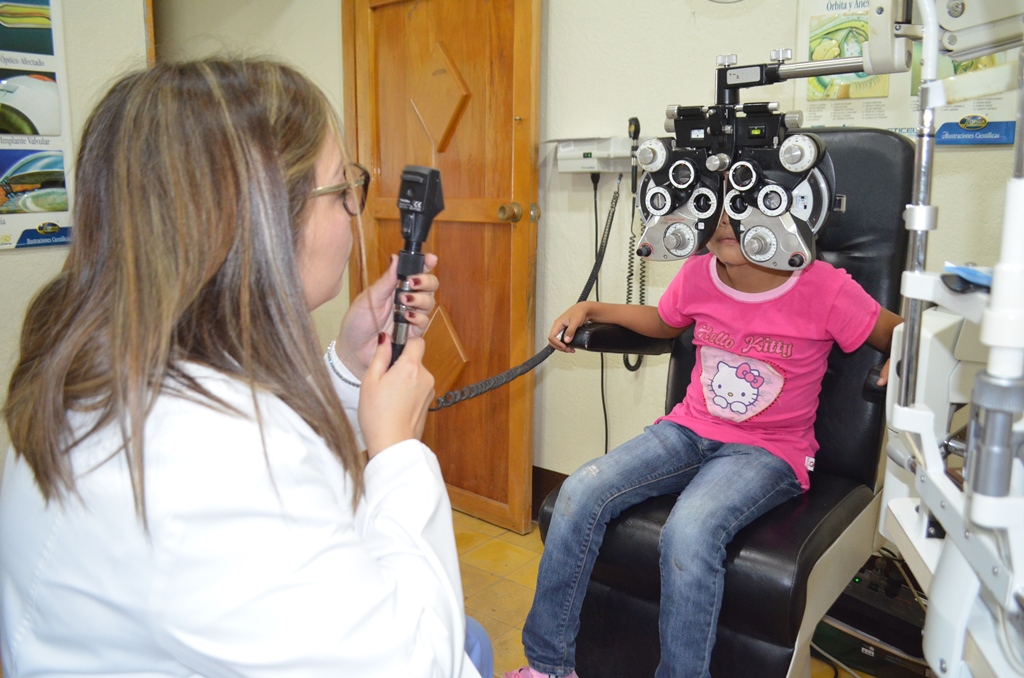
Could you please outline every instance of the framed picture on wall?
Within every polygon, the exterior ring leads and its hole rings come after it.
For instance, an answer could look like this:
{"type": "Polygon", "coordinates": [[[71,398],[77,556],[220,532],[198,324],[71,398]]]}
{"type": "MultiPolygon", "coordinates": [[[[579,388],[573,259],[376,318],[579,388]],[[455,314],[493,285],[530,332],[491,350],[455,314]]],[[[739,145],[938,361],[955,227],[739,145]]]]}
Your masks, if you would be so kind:
{"type": "Polygon", "coordinates": [[[0,250],[13,248],[64,245],[70,242],[73,163],[70,140],[68,101],[60,0],[17,0],[0,2],[0,250]]]}
{"type": "MultiPolygon", "coordinates": [[[[894,74],[875,74],[859,73],[816,76],[796,85],[795,104],[804,112],[806,126],[862,126],[883,128],[914,138],[920,117],[919,104],[921,45],[919,41],[914,43],[913,67],[907,72],[894,74]]],[[[798,16],[797,47],[794,53],[798,60],[817,61],[838,58],[863,56],[869,33],[869,0],[800,0],[798,16]]],[[[1014,141],[1017,96],[1015,91],[948,104],[936,110],[936,142],[941,145],[1012,145],[1014,141]]],[[[937,80],[1014,63],[1018,60],[1017,49],[958,61],[942,56],[937,63],[937,80]]]]}

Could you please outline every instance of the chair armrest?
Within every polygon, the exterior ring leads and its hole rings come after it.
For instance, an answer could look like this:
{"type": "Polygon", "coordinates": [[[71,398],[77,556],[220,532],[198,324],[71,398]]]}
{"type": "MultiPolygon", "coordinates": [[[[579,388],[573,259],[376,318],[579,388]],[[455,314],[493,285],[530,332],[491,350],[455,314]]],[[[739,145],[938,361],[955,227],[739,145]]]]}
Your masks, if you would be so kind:
{"type": "Polygon", "coordinates": [[[886,400],[887,386],[878,386],[877,382],[881,375],[882,365],[874,365],[869,371],[863,387],[863,395],[864,399],[875,404],[884,405],[886,400]]]}
{"type": "Polygon", "coordinates": [[[618,325],[602,323],[592,323],[588,322],[578,328],[570,344],[573,347],[595,352],[648,355],[657,355],[667,353],[671,351],[673,340],[653,338],[637,333],[618,325]]]}

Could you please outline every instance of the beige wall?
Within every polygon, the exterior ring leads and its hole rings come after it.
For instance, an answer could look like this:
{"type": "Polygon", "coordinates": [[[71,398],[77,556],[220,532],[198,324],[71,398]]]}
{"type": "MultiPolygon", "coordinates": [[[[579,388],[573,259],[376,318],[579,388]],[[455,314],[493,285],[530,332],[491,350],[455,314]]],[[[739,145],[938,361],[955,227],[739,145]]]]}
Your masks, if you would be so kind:
{"type": "MultiPolygon", "coordinates": [[[[766,60],[771,49],[796,45],[795,3],[790,0],[747,0],[729,5],[700,0],[549,0],[544,3],[541,69],[541,139],[625,135],[628,117],[639,117],[644,136],[660,135],[666,105],[713,103],[713,60],[718,53],[737,53],[741,63],[766,60]]],[[[272,55],[294,63],[321,85],[341,109],[340,4],[327,0],[156,0],[157,41],[160,58],[194,57],[214,52],[272,55]]],[[[1005,180],[1013,169],[1010,150],[941,149],[935,166],[934,201],[940,208],[940,227],[930,243],[929,268],[936,269],[946,259],[992,264],[997,256],[1005,180]]],[[[594,231],[592,187],[588,176],[557,174],[552,144],[540,147],[542,216],[538,251],[536,343],[541,348],[552,320],[578,297],[592,266],[594,231]]],[[[536,371],[535,464],[567,474],[604,449],[597,355],[554,355],[536,371]]],[[[79,125],[95,82],[118,68],[117,62],[96,67],[95,57],[108,54],[110,45],[126,45],[121,35],[139,31],[140,18],[115,16],[127,3],[115,0],[91,0],[77,27],[68,52],[89,74],[72,73],[73,112],[79,125]],[[90,57],[76,60],[88,48],[90,57]]],[[[649,359],[638,373],[627,373],[618,357],[606,358],[611,446],[636,435],[662,411],[667,359],[649,359]]],[[[20,317],[31,293],[59,267],[63,249],[0,255],[4,283],[16,285],[14,295],[2,299],[4,317],[20,317]]],[[[623,301],[630,198],[627,187],[622,193],[601,284],[602,300],[623,301]]],[[[648,298],[654,304],[675,271],[673,263],[650,267],[648,298]]],[[[773,100],[791,108],[793,83],[783,83],[746,96],[746,100],[773,100]]],[[[321,336],[330,337],[345,306],[345,291],[335,305],[316,314],[321,336]]],[[[0,360],[6,371],[14,355],[17,328],[1,327],[0,360]]],[[[600,222],[603,226],[612,190],[612,176],[604,176],[600,190],[600,222]]],[[[113,60],[141,58],[142,47],[131,44],[113,60]]],[[[71,10],[84,0],[69,0],[71,10]]]]}
{"type": "MultiPolygon", "coordinates": [[[[340,3],[322,0],[259,0],[255,2],[236,0],[154,0],[159,57],[166,59],[196,58],[213,52],[275,57],[293,63],[313,78],[341,111],[342,87],[340,40],[340,3]]],[[[71,117],[76,140],[92,107],[118,74],[146,65],[146,3],[142,0],[65,0],[63,7],[71,117]]],[[[4,290],[0,302],[0,372],[0,383],[5,392],[17,354],[17,342],[26,307],[38,289],[59,271],[68,250],[64,246],[0,252],[0,278],[4,290]]],[[[336,301],[319,310],[315,316],[320,334],[327,339],[336,332],[338,321],[347,305],[347,286],[336,301]]],[[[9,445],[6,426],[0,421],[0,463],[9,445]]]]}
{"type": "MultiPolygon", "coordinates": [[[[253,57],[268,57],[286,62],[300,69],[323,89],[339,113],[343,112],[343,81],[341,47],[341,3],[333,0],[164,0],[155,0],[155,22],[157,58],[161,60],[175,60],[201,58],[213,54],[226,54],[253,57]]],[[[348,306],[349,290],[347,281],[338,297],[318,309],[313,315],[323,345],[336,335],[341,318],[348,306]]]]}
{"type": "MultiPolygon", "coordinates": [[[[122,72],[144,66],[146,61],[145,0],[66,0],[63,5],[64,35],[71,122],[75,140],[75,149],[87,116],[112,79],[122,72]]],[[[57,246],[0,251],[0,283],[3,287],[0,303],[0,392],[5,393],[17,355],[18,339],[26,307],[38,289],[57,274],[67,253],[67,247],[57,246]]],[[[0,421],[0,463],[6,454],[9,442],[6,426],[0,421]]]]}

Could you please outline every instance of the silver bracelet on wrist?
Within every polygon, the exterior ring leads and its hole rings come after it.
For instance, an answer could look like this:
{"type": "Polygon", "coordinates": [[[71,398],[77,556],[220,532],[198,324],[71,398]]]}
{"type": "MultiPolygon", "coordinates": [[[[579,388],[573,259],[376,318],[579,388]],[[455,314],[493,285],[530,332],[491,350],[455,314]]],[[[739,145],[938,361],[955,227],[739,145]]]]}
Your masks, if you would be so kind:
{"type": "Polygon", "coordinates": [[[361,382],[353,381],[344,376],[335,364],[332,357],[335,352],[335,340],[333,340],[328,344],[326,355],[328,363],[332,371],[340,380],[346,384],[357,388],[361,388],[361,382]]]}

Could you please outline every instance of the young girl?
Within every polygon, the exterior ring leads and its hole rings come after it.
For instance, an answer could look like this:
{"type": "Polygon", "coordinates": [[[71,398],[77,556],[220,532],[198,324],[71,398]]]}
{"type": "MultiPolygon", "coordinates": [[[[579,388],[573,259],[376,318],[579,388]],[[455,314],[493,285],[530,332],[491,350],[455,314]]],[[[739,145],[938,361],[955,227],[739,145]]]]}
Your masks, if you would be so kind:
{"type": "MultiPolygon", "coordinates": [[[[569,344],[577,329],[587,321],[614,323],[652,337],[674,338],[693,323],[698,357],[684,400],[637,437],[577,470],[561,487],[549,528],[534,601],[522,634],[529,667],[505,674],[505,678],[575,677],[575,642],[584,595],[608,522],[625,509],[653,496],[681,492],[660,536],[660,563],[662,580],[660,614],[661,660],[656,677],[707,678],[722,596],[726,546],[739,530],[772,508],[807,489],[817,445],[812,432],[821,381],[833,342],[850,352],[865,342],[888,353],[893,329],[902,319],[882,307],[843,271],[819,260],[799,272],[771,270],[751,263],[743,256],[727,215],[723,215],[705,254],[687,259],[656,307],[586,302],[575,304],[554,322],[548,342],[559,351],[575,352],[569,344]]],[[[886,381],[887,362],[879,385],[886,381]]]]}

